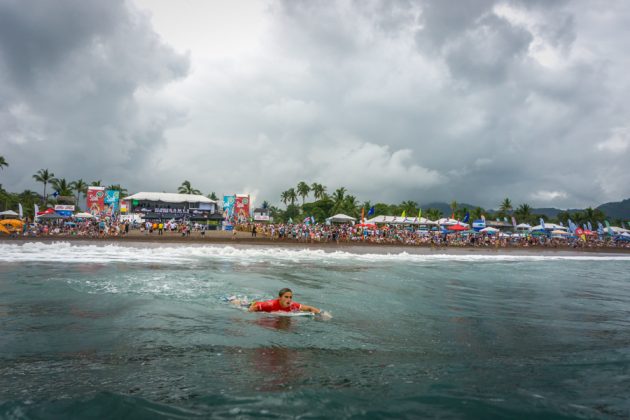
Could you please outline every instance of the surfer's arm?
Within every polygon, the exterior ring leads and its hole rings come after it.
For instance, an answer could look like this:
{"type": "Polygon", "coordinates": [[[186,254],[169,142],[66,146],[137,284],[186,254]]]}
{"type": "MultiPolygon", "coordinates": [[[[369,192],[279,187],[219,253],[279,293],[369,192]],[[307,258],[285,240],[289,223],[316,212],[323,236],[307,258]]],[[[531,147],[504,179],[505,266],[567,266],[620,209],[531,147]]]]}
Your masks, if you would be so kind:
{"type": "Polygon", "coordinates": [[[321,312],[320,309],[307,305],[301,304],[300,309],[300,311],[309,312],[313,313],[318,314],[321,312]]]}
{"type": "Polygon", "coordinates": [[[255,312],[260,311],[260,306],[259,308],[258,302],[254,302],[249,306],[248,311],[251,312],[255,312]]]}

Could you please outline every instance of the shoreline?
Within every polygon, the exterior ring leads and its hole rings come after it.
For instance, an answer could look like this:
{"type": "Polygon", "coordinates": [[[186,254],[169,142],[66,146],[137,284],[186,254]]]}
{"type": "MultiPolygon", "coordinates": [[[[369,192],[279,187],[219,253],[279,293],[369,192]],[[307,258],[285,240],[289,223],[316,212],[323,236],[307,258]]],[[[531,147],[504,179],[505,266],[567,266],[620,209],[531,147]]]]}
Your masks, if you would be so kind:
{"type": "Polygon", "coordinates": [[[599,248],[575,248],[567,246],[559,246],[547,247],[542,246],[528,247],[488,247],[454,246],[441,247],[426,245],[410,245],[398,243],[370,243],[353,241],[347,242],[319,242],[311,243],[299,242],[288,239],[280,240],[273,240],[263,237],[252,238],[248,232],[239,232],[234,240],[231,232],[217,231],[209,231],[203,237],[197,232],[189,237],[183,237],[179,234],[166,233],[160,237],[156,234],[145,235],[135,231],[126,236],[110,237],[90,237],[70,235],[58,235],[41,237],[0,237],[0,243],[11,243],[15,244],[69,242],[98,245],[160,246],[164,245],[217,246],[231,246],[237,248],[268,247],[298,249],[308,249],[323,250],[327,252],[342,251],[363,254],[369,253],[388,254],[406,253],[411,254],[493,254],[497,255],[506,254],[513,255],[518,254],[527,255],[538,254],[542,255],[557,254],[571,255],[582,254],[605,254],[630,255],[630,249],[605,247],[599,248]]]}

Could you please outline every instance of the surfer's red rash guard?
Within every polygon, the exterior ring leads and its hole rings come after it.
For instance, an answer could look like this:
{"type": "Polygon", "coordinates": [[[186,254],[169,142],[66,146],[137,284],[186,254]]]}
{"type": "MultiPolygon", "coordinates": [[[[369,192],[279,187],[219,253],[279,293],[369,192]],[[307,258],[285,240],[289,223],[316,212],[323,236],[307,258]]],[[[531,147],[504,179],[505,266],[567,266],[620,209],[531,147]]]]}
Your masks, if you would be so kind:
{"type": "Polygon", "coordinates": [[[263,302],[257,302],[256,304],[259,311],[268,312],[274,312],[278,311],[291,312],[299,311],[302,305],[296,302],[292,302],[288,308],[282,308],[280,304],[279,299],[274,299],[263,302]]]}

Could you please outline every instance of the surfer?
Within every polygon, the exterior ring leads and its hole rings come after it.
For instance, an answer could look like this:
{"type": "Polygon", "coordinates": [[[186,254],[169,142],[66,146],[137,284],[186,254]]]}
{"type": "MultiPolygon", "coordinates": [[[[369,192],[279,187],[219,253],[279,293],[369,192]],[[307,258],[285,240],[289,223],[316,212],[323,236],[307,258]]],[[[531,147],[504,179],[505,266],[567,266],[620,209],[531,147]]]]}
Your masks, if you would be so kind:
{"type": "Polygon", "coordinates": [[[279,311],[288,312],[310,312],[316,314],[321,313],[320,309],[310,306],[298,303],[293,301],[293,293],[291,289],[287,288],[282,288],[278,294],[279,298],[261,302],[253,302],[248,309],[251,312],[275,312],[279,311]]]}

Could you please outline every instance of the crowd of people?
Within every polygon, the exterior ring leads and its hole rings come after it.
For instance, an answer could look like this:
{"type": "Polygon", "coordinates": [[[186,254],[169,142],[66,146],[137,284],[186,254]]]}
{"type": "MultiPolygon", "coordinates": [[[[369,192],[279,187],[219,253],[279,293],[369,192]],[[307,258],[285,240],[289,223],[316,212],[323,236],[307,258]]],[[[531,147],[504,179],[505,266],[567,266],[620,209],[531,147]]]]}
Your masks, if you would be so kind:
{"type": "MultiPolygon", "coordinates": [[[[630,248],[630,241],[619,240],[611,235],[580,237],[571,236],[559,237],[551,235],[524,233],[514,234],[460,233],[436,228],[429,230],[402,225],[390,225],[366,226],[347,224],[259,224],[247,223],[236,225],[231,235],[234,240],[238,239],[267,240],[275,242],[291,242],[308,244],[327,243],[347,244],[354,243],[385,245],[400,245],[438,247],[475,247],[490,248],[527,247],[564,248],[630,248]]],[[[155,236],[157,240],[165,235],[170,236],[205,238],[208,226],[188,221],[147,221],[141,222],[123,221],[108,218],[100,220],[88,219],[81,219],[69,221],[61,219],[32,223],[25,223],[21,235],[25,237],[73,237],[96,238],[134,236],[155,236]]]]}

